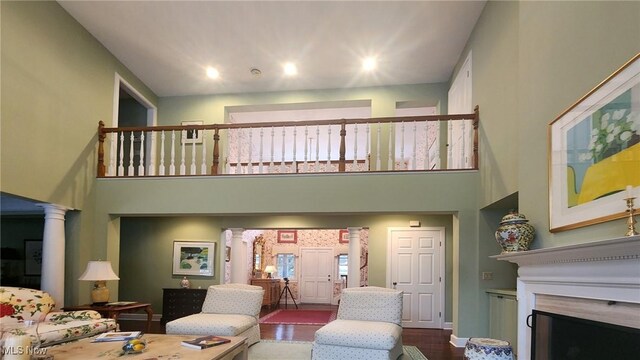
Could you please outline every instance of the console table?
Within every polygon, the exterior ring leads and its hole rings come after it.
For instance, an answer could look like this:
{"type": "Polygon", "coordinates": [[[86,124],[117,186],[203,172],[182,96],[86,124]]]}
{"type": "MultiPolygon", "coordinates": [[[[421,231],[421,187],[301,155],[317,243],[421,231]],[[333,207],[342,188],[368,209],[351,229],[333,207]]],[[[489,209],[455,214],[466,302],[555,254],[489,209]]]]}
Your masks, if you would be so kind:
{"type": "Polygon", "coordinates": [[[147,313],[147,333],[151,332],[151,327],[153,312],[151,304],[147,303],[131,302],[123,302],[120,304],[116,303],[109,305],[109,303],[102,305],[97,305],[89,304],[74,306],[66,306],[61,309],[65,311],[74,311],[93,310],[98,312],[104,317],[112,318],[117,322],[120,314],[142,310],[147,313]]]}
{"type": "Polygon", "coordinates": [[[262,305],[269,305],[270,308],[276,305],[279,298],[280,292],[280,279],[266,278],[268,279],[251,279],[251,285],[261,286],[265,291],[264,293],[262,305]]]}
{"type": "Polygon", "coordinates": [[[168,322],[182,317],[201,312],[203,303],[206,297],[207,289],[194,289],[172,288],[163,288],[163,307],[161,324],[164,325],[168,322]]]}

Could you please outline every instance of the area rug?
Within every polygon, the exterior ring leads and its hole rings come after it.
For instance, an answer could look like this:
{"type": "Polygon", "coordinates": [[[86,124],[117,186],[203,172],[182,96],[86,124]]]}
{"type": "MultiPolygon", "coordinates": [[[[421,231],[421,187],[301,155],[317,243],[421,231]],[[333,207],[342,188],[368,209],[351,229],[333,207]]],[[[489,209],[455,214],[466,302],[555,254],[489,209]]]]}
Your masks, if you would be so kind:
{"type": "MultiPolygon", "coordinates": [[[[284,341],[263,340],[251,346],[248,352],[248,360],[274,360],[278,359],[289,360],[307,360],[311,359],[311,353],[312,343],[300,341],[284,341]]],[[[398,358],[402,360],[429,360],[414,346],[403,346],[403,355],[398,358]]]]}
{"type": "Polygon", "coordinates": [[[290,309],[292,310],[284,309],[285,310],[280,309],[268,314],[258,320],[262,324],[280,324],[313,325],[324,325],[336,318],[336,310],[306,310],[290,309]]]}

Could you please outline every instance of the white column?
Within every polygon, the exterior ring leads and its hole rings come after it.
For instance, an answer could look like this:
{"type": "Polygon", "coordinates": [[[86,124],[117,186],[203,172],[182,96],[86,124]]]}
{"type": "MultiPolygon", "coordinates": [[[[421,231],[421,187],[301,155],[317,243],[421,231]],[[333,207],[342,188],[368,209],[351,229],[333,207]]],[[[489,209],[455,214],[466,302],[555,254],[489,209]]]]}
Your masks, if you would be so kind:
{"type": "Polygon", "coordinates": [[[243,241],[243,228],[233,228],[229,230],[232,232],[231,249],[231,260],[230,283],[238,283],[247,284],[248,282],[247,256],[246,245],[243,241]]]}
{"type": "Polygon", "coordinates": [[[360,236],[361,228],[357,227],[349,227],[348,230],[349,239],[348,262],[348,280],[347,287],[351,288],[354,287],[360,287],[360,257],[361,253],[360,240],[360,236]]]}
{"type": "Polygon", "coordinates": [[[41,290],[48,292],[55,300],[56,308],[59,309],[64,306],[64,296],[65,254],[65,228],[64,224],[66,211],[70,209],[58,205],[50,204],[38,204],[38,206],[43,208],[45,213],[45,220],[43,238],[43,242],[41,276],[41,290]]]}

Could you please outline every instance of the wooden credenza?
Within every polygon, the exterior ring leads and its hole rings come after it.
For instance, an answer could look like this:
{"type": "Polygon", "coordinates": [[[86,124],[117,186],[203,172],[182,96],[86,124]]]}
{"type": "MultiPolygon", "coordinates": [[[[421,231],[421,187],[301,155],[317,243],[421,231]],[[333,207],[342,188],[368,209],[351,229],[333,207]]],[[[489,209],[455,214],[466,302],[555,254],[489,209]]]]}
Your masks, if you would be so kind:
{"type": "Polygon", "coordinates": [[[272,307],[277,304],[278,299],[280,294],[280,279],[251,279],[251,285],[261,286],[265,291],[264,293],[262,305],[268,305],[272,307]]]}
{"type": "Polygon", "coordinates": [[[163,307],[161,323],[164,325],[168,322],[176,319],[182,317],[201,312],[203,303],[206,297],[207,289],[193,289],[171,288],[163,288],[163,307]]]}

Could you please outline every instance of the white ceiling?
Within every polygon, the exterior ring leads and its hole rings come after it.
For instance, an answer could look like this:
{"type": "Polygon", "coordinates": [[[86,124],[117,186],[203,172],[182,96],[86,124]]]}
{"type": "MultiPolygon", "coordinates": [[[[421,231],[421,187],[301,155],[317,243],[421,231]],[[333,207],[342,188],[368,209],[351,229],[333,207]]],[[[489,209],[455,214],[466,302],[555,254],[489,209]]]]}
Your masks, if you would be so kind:
{"type": "Polygon", "coordinates": [[[311,89],[327,89],[398,84],[435,83],[448,81],[464,46],[484,6],[486,1],[201,1],[72,1],[59,0],[59,4],[160,97],[170,96],[311,89]],[[379,60],[378,70],[371,74],[364,74],[360,69],[362,57],[376,55],[379,60]],[[285,78],[282,74],[282,66],[287,60],[297,63],[299,75],[294,78],[285,78]],[[204,73],[207,66],[215,66],[222,74],[218,80],[208,79],[204,73]],[[251,75],[250,69],[255,67],[263,71],[259,77],[251,75]]]}

